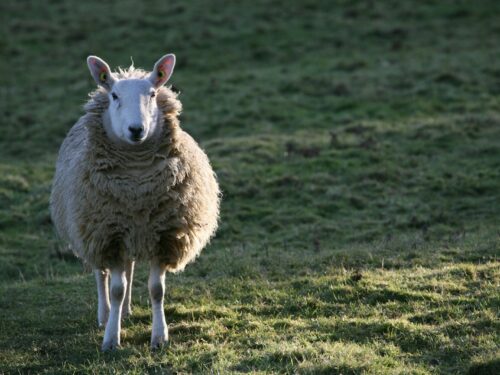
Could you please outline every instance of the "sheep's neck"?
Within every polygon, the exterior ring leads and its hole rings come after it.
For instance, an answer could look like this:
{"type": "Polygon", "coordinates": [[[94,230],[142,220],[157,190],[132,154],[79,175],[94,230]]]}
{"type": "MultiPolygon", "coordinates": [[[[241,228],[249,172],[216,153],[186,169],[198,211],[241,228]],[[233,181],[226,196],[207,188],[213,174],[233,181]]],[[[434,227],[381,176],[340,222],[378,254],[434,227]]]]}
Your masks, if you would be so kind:
{"type": "Polygon", "coordinates": [[[91,133],[89,145],[93,145],[91,152],[93,163],[97,170],[106,171],[106,173],[115,173],[138,177],[145,174],[146,170],[153,171],[164,168],[165,160],[175,155],[175,132],[174,128],[166,127],[163,118],[151,138],[147,140],[141,145],[130,145],[120,140],[113,140],[114,133],[108,128],[110,127],[109,118],[106,122],[106,111],[102,115],[102,126],[93,127],[89,128],[91,133]]]}

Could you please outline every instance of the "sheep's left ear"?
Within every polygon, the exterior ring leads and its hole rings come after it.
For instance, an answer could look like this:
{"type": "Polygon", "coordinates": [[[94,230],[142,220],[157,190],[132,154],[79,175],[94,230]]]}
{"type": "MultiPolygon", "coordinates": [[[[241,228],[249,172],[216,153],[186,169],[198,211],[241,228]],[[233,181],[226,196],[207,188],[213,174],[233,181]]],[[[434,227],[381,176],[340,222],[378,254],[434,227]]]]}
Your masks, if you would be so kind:
{"type": "Polygon", "coordinates": [[[158,88],[165,84],[171,76],[174,68],[176,59],[174,54],[167,54],[158,60],[154,66],[154,68],[149,77],[149,79],[155,88],[158,88]]]}

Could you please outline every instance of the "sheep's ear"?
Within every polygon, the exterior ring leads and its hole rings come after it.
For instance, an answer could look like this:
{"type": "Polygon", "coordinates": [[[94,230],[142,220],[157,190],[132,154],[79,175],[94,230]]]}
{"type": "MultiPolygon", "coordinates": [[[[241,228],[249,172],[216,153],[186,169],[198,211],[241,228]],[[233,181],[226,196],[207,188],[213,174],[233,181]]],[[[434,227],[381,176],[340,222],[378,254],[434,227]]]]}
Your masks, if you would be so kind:
{"type": "Polygon", "coordinates": [[[158,60],[155,65],[154,68],[149,77],[149,79],[154,86],[158,88],[166,83],[172,74],[175,64],[176,59],[174,54],[167,54],[158,60]]]}
{"type": "Polygon", "coordinates": [[[92,76],[97,84],[103,87],[107,90],[110,90],[114,83],[115,79],[109,68],[108,64],[103,60],[96,56],[88,56],[87,61],[88,66],[92,76]]]}

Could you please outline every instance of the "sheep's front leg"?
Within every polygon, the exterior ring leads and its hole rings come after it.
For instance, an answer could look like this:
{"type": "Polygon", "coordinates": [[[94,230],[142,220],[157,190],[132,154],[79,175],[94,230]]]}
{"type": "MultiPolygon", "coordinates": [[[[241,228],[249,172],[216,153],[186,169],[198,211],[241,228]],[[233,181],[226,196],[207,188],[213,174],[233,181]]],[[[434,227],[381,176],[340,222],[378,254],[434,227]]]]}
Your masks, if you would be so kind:
{"type": "Polygon", "coordinates": [[[153,261],[151,265],[150,273],[148,283],[149,292],[151,300],[153,317],[151,341],[151,345],[152,349],[157,349],[167,344],[168,340],[168,331],[163,308],[165,287],[165,273],[166,269],[165,266],[153,261]]]}
{"type": "Polygon", "coordinates": [[[109,296],[108,279],[108,271],[105,269],[101,269],[95,268],[94,271],[95,276],[97,285],[98,301],[98,324],[99,328],[104,328],[107,322],[109,314],[110,306],[109,296]]]}
{"type": "Polygon", "coordinates": [[[108,321],[106,327],[102,347],[102,351],[113,350],[120,346],[121,315],[125,294],[127,283],[125,270],[123,266],[111,268],[111,280],[110,291],[111,307],[108,321]]]}
{"type": "Polygon", "coordinates": [[[131,260],[127,260],[126,265],[126,272],[127,284],[124,304],[123,308],[122,317],[126,317],[131,315],[132,313],[131,303],[132,285],[134,269],[134,264],[135,262],[131,260]]]}

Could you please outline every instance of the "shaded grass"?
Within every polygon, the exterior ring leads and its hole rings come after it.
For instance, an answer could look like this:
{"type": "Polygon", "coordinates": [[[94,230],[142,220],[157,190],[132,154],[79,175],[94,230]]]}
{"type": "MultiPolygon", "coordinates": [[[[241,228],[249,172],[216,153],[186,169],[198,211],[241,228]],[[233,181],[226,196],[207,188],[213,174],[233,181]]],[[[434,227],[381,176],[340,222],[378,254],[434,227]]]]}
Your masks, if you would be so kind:
{"type": "Polygon", "coordinates": [[[5,1],[1,3],[0,66],[0,112],[3,124],[0,148],[0,373],[207,373],[416,374],[445,373],[498,374],[499,250],[498,224],[500,173],[499,69],[492,64],[500,56],[497,2],[354,2],[338,1],[148,2],[5,1]],[[83,60],[89,54],[99,54],[113,66],[126,66],[132,54],[137,66],[145,67],[170,50],[178,55],[178,64],[172,80],[184,105],[182,126],[202,142],[217,172],[224,195],[220,231],[203,255],[181,275],[168,276],[166,312],[171,334],[171,347],[157,354],[149,351],[150,308],[146,288],[146,269],[139,267],[134,296],[134,315],[124,322],[123,350],[102,354],[98,349],[103,334],[95,326],[96,299],[92,279],[75,259],[56,244],[47,207],[54,162],[60,142],[80,114],[86,93],[93,87],[83,60]]]}

